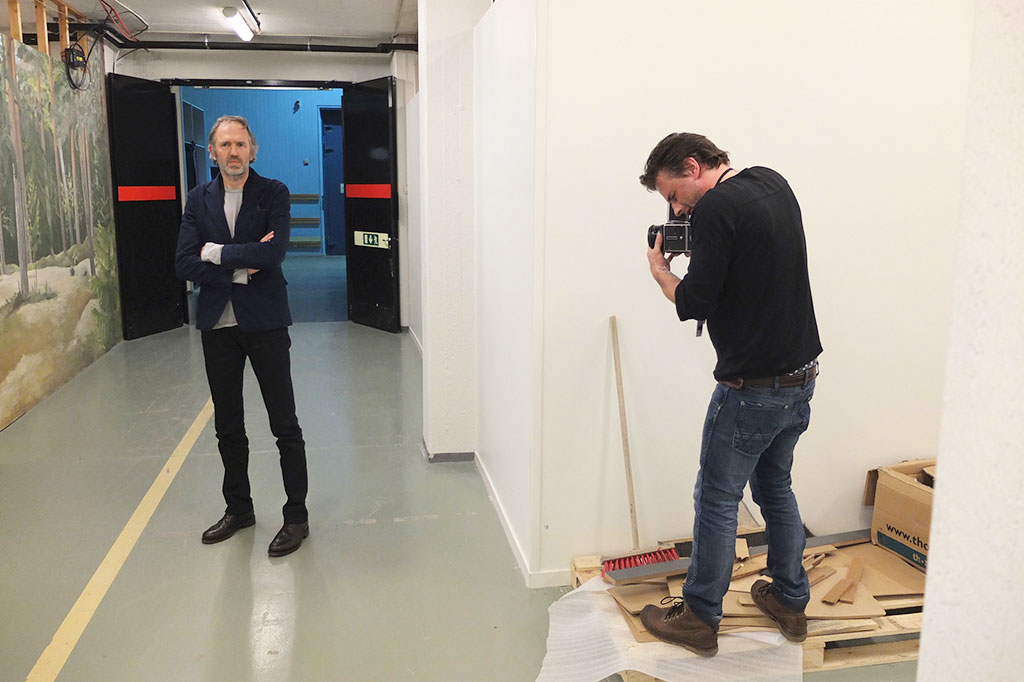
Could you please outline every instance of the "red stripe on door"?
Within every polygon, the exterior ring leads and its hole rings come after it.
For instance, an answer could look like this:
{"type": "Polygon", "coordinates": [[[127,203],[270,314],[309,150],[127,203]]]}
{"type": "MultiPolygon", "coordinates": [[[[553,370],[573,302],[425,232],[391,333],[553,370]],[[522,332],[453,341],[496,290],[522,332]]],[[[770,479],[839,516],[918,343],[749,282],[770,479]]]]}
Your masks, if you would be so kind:
{"type": "Polygon", "coordinates": [[[132,201],[150,201],[173,200],[177,200],[177,187],[173,186],[118,186],[118,200],[123,202],[132,201]]]}
{"type": "Polygon", "coordinates": [[[390,199],[392,196],[392,188],[390,184],[346,184],[346,193],[349,198],[367,198],[390,199]]]}

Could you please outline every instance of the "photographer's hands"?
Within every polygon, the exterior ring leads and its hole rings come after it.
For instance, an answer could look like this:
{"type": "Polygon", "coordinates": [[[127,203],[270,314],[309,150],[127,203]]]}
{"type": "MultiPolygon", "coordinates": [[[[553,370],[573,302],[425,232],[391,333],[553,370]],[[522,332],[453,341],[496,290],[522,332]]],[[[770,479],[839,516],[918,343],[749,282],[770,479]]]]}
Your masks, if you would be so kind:
{"type": "Polygon", "coordinates": [[[656,238],[654,247],[648,249],[647,255],[652,276],[659,285],[668,300],[675,302],[675,291],[681,280],[672,273],[670,265],[676,254],[664,254],[662,250],[663,236],[660,232],[656,238]]]}

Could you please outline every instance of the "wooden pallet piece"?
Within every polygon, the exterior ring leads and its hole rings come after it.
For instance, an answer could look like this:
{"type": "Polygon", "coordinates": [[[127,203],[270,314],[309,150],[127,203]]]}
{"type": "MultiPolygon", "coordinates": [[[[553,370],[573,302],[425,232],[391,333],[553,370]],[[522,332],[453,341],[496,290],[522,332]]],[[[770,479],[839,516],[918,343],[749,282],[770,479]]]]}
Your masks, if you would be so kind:
{"type": "Polygon", "coordinates": [[[862,630],[811,636],[810,629],[808,638],[803,644],[803,671],[829,670],[911,660],[917,657],[923,614],[917,612],[882,617],[871,619],[877,624],[876,628],[866,631],[862,630]],[[912,637],[880,642],[875,640],[881,638],[912,635],[912,637]],[[828,643],[845,642],[846,646],[829,648],[828,643]]]}
{"type": "Polygon", "coordinates": [[[571,563],[571,578],[570,585],[575,589],[592,578],[601,574],[602,566],[600,555],[587,555],[574,558],[571,563]]]}
{"type": "MultiPolygon", "coordinates": [[[[803,668],[805,672],[842,669],[917,659],[923,614],[918,612],[868,619],[857,619],[841,621],[809,621],[808,626],[808,638],[803,644],[803,668]],[[887,637],[899,635],[918,635],[914,638],[883,642],[876,642],[874,638],[887,637]],[[858,642],[850,646],[828,648],[827,643],[841,642],[858,642]]],[[[657,678],[635,671],[621,671],[622,682],[661,682],[657,678]]]]}

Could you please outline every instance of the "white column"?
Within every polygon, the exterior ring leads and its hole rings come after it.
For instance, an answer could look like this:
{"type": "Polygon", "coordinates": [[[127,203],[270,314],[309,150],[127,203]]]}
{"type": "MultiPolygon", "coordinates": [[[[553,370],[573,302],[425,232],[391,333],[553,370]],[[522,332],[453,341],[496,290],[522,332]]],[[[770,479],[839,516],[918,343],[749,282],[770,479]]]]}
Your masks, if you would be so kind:
{"type": "Polygon", "coordinates": [[[955,242],[947,246],[956,253],[955,291],[934,508],[931,527],[924,627],[918,671],[918,680],[1017,680],[1024,668],[1024,573],[1024,445],[1024,268],[1024,125],[1024,6],[1016,0],[979,0],[976,5],[960,225],[955,242]]]}
{"type": "MultiPolygon", "coordinates": [[[[410,192],[407,113],[410,100],[416,95],[418,86],[418,60],[417,53],[412,51],[396,50],[391,54],[391,73],[396,79],[396,141],[398,208],[399,285],[400,309],[400,325],[406,328],[410,327],[410,304],[411,296],[409,275],[411,262],[410,243],[410,212],[409,208],[410,192]]],[[[405,43],[414,43],[416,38],[405,36],[395,36],[392,42],[405,43]]]]}
{"type": "Polygon", "coordinates": [[[490,0],[422,0],[418,9],[420,58],[420,163],[422,274],[424,443],[430,455],[473,453],[477,448],[475,293],[474,277],[472,64],[473,58],[472,28],[490,6],[490,0]]]}

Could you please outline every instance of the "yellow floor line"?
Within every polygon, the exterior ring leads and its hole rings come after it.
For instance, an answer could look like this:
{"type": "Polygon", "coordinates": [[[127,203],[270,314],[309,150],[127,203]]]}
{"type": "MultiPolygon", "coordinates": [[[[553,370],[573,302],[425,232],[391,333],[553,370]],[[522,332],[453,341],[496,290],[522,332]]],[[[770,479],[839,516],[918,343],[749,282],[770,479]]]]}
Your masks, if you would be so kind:
{"type": "Polygon", "coordinates": [[[25,682],[54,682],[59,674],[112,583],[116,577],[157,507],[213,413],[212,398],[204,406],[182,439],[177,446],[72,608],[27,677],[25,682]]]}

